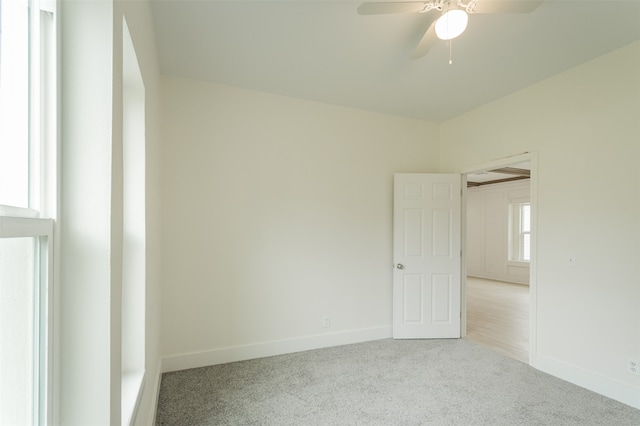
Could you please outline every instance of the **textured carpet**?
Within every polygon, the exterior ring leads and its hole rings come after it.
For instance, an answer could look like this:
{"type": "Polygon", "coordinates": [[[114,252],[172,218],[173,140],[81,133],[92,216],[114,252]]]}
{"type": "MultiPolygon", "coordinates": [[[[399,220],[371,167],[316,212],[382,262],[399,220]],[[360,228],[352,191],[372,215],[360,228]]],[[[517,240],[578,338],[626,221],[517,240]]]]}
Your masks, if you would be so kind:
{"type": "Polygon", "coordinates": [[[156,424],[164,426],[229,425],[603,425],[640,425],[640,411],[536,370],[523,363],[496,353],[475,343],[464,340],[393,340],[389,339],[168,373],[162,376],[156,424]]]}

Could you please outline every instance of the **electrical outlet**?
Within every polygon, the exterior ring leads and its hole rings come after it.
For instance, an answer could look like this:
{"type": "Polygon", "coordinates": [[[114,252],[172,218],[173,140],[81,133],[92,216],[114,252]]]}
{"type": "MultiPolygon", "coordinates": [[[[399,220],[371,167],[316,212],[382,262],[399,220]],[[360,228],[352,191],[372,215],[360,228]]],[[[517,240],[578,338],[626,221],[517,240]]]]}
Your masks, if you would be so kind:
{"type": "Polygon", "coordinates": [[[639,375],[640,375],[640,362],[636,359],[629,359],[628,366],[628,372],[632,374],[639,375]]]}
{"type": "Polygon", "coordinates": [[[330,328],[331,326],[331,318],[329,316],[325,316],[324,318],[323,316],[323,328],[330,328]]]}

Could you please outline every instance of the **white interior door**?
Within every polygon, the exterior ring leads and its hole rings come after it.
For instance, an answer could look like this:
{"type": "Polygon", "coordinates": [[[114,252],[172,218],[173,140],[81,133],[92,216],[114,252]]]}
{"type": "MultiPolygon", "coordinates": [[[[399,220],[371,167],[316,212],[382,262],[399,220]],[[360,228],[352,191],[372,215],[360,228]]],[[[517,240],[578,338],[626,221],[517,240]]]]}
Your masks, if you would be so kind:
{"type": "Polygon", "coordinates": [[[394,262],[393,285],[393,337],[397,339],[422,338],[459,338],[461,331],[460,325],[461,303],[461,176],[457,174],[395,174],[394,179],[394,238],[393,248],[394,262]]]}

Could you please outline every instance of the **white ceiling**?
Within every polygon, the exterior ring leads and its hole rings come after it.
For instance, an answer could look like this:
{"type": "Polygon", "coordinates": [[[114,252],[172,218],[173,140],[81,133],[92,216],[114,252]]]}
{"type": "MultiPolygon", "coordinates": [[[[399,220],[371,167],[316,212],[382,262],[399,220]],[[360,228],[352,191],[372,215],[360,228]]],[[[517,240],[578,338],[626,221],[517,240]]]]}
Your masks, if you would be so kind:
{"type": "Polygon", "coordinates": [[[333,104],[437,122],[441,122],[640,39],[640,0],[547,0],[532,13],[523,15],[470,15],[467,31],[452,43],[453,64],[449,65],[449,46],[440,40],[425,57],[415,60],[408,59],[437,11],[428,14],[360,15],[356,11],[361,1],[329,0],[248,1],[191,0],[151,0],[162,74],[206,80],[223,84],[333,104]]]}

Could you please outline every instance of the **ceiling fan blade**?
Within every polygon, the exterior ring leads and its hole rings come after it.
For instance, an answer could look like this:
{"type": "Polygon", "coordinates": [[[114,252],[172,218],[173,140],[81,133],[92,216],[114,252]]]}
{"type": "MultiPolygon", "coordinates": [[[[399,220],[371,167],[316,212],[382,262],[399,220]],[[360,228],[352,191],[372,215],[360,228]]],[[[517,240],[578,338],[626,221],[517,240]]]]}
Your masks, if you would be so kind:
{"type": "Polygon", "coordinates": [[[545,0],[478,0],[474,10],[475,13],[480,14],[518,13],[529,13],[538,8],[545,0]]]}
{"type": "Polygon", "coordinates": [[[436,21],[434,20],[431,24],[418,44],[416,48],[410,57],[412,59],[417,59],[426,55],[430,49],[438,39],[435,32],[435,25],[436,21]]]}
{"type": "Polygon", "coordinates": [[[357,10],[360,15],[384,14],[403,13],[419,13],[424,7],[424,2],[367,2],[360,5],[357,10]]]}

